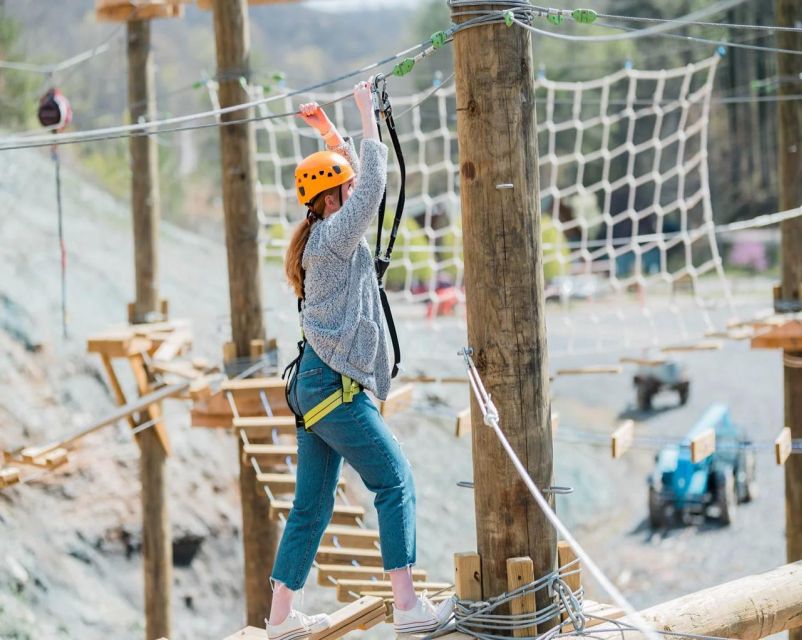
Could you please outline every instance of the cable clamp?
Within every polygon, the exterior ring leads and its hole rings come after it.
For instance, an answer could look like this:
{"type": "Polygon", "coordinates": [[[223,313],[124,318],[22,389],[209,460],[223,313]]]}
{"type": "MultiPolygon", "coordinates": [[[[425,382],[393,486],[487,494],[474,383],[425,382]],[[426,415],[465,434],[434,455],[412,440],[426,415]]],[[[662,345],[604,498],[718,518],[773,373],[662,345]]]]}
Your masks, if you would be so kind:
{"type": "Polygon", "coordinates": [[[506,10],[503,14],[504,21],[507,27],[508,26],[509,27],[513,25],[514,19],[514,14],[512,10],[506,10]]]}
{"type": "Polygon", "coordinates": [[[596,21],[598,16],[597,12],[591,9],[574,9],[571,13],[573,20],[581,24],[591,24],[596,21]]]}

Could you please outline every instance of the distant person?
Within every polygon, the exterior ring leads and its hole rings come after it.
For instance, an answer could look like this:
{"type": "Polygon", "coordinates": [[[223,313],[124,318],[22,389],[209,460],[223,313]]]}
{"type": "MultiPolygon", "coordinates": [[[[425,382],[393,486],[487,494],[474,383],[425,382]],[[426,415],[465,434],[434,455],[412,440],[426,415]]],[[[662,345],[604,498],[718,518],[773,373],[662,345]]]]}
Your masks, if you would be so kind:
{"type": "Polygon", "coordinates": [[[304,586],[323,534],[330,521],[343,458],[359,473],[367,488],[375,493],[383,568],[390,578],[394,601],[394,628],[400,634],[435,630],[450,618],[454,605],[452,598],[436,606],[426,596],[416,596],[410,570],[416,560],[415,490],[411,466],[373,402],[360,390],[368,389],[381,399],[386,399],[391,383],[391,366],[373,256],[363,235],[378,211],[387,179],[387,147],[380,142],[373,112],[370,85],[364,81],[354,87],[354,98],[362,120],[361,166],[352,142],[342,137],[316,102],[300,106],[301,118],[322,135],[328,150],[310,155],[295,169],[298,200],[308,209],[306,217],[294,231],[287,253],[284,270],[302,305],[301,320],[305,344],[289,395],[292,412],[305,418],[306,428],[297,428],[298,460],[295,499],[278,549],[271,578],[273,597],[267,632],[270,640],[298,640],[325,629],[332,623],[326,614],[307,615],[292,609],[293,594],[304,586]],[[322,414],[321,403],[342,392],[342,404],[312,424],[312,411],[322,414]]]}

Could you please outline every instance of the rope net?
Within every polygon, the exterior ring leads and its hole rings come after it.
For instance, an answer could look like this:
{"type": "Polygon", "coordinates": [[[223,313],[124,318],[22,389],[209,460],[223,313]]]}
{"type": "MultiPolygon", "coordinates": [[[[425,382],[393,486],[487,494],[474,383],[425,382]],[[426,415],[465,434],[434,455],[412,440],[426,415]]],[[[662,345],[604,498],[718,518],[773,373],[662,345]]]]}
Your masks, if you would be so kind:
{"type": "MultiPolygon", "coordinates": [[[[551,355],[591,353],[660,345],[673,340],[701,336],[719,324],[710,312],[721,307],[731,315],[732,303],[717,245],[709,190],[707,143],[710,99],[718,56],[674,69],[649,71],[626,68],[601,78],[584,82],[558,82],[541,75],[536,81],[543,245],[547,295],[564,303],[549,312],[551,355]],[[577,331],[574,309],[578,299],[590,299],[583,331],[577,331]]],[[[407,168],[405,217],[385,282],[388,290],[410,302],[442,303],[446,294],[455,303],[464,302],[455,93],[453,83],[407,96],[390,94],[407,168]]],[[[257,126],[258,206],[265,257],[280,261],[293,227],[305,213],[295,200],[293,171],[299,160],[320,148],[319,138],[298,119],[261,120],[257,126]]],[[[337,101],[326,109],[340,131],[359,131],[358,116],[348,101],[337,101]]],[[[386,224],[392,221],[399,183],[398,163],[390,151],[386,224]]],[[[259,106],[259,116],[293,111],[297,106],[289,99],[259,106]]],[[[324,105],[336,96],[319,93],[309,97],[324,105]]],[[[265,97],[262,87],[252,87],[253,99],[265,97]]],[[[216,103],[214,87],[210,87],[211,102],[216,103]]]]}

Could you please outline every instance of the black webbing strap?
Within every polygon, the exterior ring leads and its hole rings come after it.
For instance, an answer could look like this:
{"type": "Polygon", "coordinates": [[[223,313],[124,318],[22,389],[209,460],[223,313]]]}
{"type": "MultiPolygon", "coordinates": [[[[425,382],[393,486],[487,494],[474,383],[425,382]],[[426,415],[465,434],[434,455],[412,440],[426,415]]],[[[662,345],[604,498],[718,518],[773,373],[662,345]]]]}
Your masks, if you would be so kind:
{"type": "Polygon", "coordinates": [[[391,257],[404,209],[406,176],[405,163],[400,143],[392,114],[392,109],[386,89],[386,83],[383,75],[377,75],[374,81],[374,114],[377,120],[380,141],[381,139],[381,120],[386,123],[399,166],[400,174],[400,186],[396,210],[389,241],[383,256],[381,245],[383,226],[386,207],[387,192],[386,185],[379,207],[376,246],[374,260],[383,310],[390,335],[394,354],[394,361],[391,375],[392,379],[398,374],[401,357],[400,352],[400,346],[389,302],[384,287],[383,278],[389,266],[391,257]]]}

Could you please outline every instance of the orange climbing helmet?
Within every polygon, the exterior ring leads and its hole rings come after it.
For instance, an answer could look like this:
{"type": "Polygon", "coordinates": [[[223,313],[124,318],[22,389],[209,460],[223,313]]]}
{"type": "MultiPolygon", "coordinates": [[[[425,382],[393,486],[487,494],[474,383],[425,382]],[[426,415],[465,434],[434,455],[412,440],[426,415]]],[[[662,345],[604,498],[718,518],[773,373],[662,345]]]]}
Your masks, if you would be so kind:
{"type": "Polygon", "coordinates": [[[300,162],[297,166],[295,172],[297,197],[301,205],[306,206],[320,193],[334,187],[344,184],[355,177],[355,172],[345,157],[338,153],[331,151],[321,151],[312,154],[300,162]]]}

